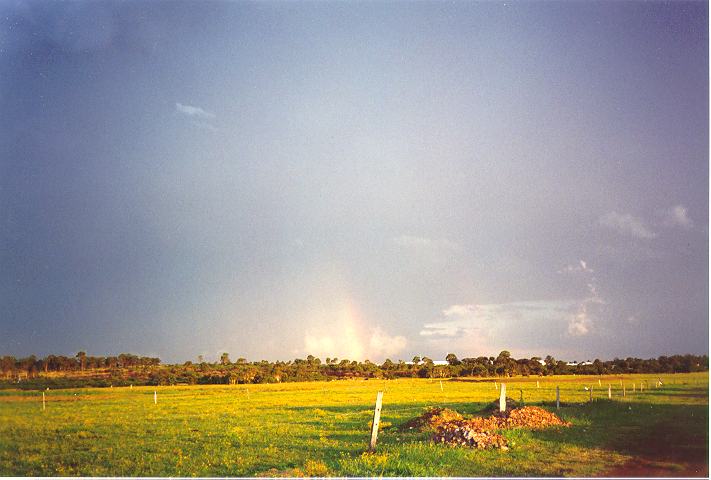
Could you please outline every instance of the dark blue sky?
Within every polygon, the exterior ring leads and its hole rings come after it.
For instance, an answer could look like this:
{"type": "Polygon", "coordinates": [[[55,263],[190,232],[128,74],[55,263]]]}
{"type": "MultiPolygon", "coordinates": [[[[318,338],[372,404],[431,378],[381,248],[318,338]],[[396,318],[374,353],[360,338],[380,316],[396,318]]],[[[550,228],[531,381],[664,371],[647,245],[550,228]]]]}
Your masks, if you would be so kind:
{"type": "Polygon", "coordinates": [[[177,362],[225,352],[254,359],[286,359],[309,354],[377,360],[430,356],[495,354],[506,348],[515,356],[550,355],[573,359],[708,352],[708,4],[703,2],[184,2],[2,2],[0,15],[0,355],[138,352],[177,362]]]}

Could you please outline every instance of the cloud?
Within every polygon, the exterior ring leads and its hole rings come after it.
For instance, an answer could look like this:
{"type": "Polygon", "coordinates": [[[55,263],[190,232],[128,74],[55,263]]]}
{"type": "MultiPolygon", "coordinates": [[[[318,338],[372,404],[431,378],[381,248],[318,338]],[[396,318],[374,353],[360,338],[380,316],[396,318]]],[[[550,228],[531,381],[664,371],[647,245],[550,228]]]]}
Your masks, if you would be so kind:
{"type": "Polygon", "coordinates": [[[614,230],[618,232],[619,234],[644,239],[648,239],[655,238],[657,235],[646,226],[645,222],[641,219],[628,214],[621,214],[613,211],[604,215],[599,218],[599,222],[601,225],[614,230]]]}
{"type": "Polygon", "coordinates": [[[393,243],[401,247],[412,249],[426,249],[449,250],[460,250],[460,245],[445,238],[439,238],[435,239],[431,238],[409,235],[402,235],[392,239],[393,243]]]}
{"type": "Polygon", "coordinates": [[[567,332],[569,336],[578,337],[586,335],[591,332],[593,324],[593,319],[590,312],[597,305],[606,303],[599,295],[596,282],[596,278],[592,275],[593,270],[587,267],[587,263],[580,259],[580,271],[585,273],[589,279],[586,284],[587,296],[581,300],[578,306],[577,313],[569,319],[567,332]]]}
{"type": "Polygon", "coordinates": [[[455,316],[464,316],[472,314],[476,311],[477,306],[472,304],[467,305],[453,305],[443,311],[443,314],[448,317],[455,316]]]}
{"type": "Polygon", "coordinates": [[[180,103],[176,103],[175,105],[178,112],[187,116],[200,119],[215,119],[216,115],[201,108],[180,103]]]}
{"type": "Polygon", "coordinates": [[[583,337],[594,332],[595,319],[599,313],[600,306],[606,304],[598,292],[596,279],[587,261],[580,259],[577,264],[568,266],[559,273],[581,273],[586,281],[584,285],[585,292],[580,298],[571,300],[542,300],[493,304],[454,304],[442,310],[442,318],[436,322],[425,323],[419,333],[420,338],[430,345],[445,350],[451,351],[456,349],[463,352],[483,354],[504,349],[527,353],[559,347],[553,339],[562,339],[566,337],[583,337]]]}
{"type": "Polygon", "coordinates": [[[693,228],[693,222],[689,216],[687,208],[682,205],[676,205],[660,212],[662,218],[661,225],[668,227],[680,227],[687,230],[693,228]]]}
{"type": "Polygon", "coordinates": [[[396,355],[405,349],[408,343],[404,336],[389,333],[381,326],[370,322],[351,299],[338,304],[322,306],[312,309],[305,313],[305,319],[310,325],[306,330],[303,343],[304,347],[301,353],[305,355],[313,355],[321,358],[332,357],[347,358],[351,360],[364,360],[381,361],[388,357],[396,355]]]}
{"type": "Polygon", "coordinates": [[[365,332],[351,325],[346,325],[341,332],[334,334],[321,334],[307,333],[304,338],[304,353],[313,355],[321,358],[332,357],[347,358],[351,360],[361,360],[369,359],[375,361],[381,361],[388,357],[392,357],[403,351],[407,345],[406,337],[398,335],[391,335],[381,328],[377,326],[365,332]]]}
{"type": "Polygon", "coordinates": [[[589,267],[586,261],[581,259],[577,264],[572,265],[568,265],[562,269],[557,272],[561,274],[568,273],[575,273],[579,272],[592,273],[595,271],[589,267]]]}
{"type": "Polygon", "coordinates": [[[572,336],[581,336],[586,335],[590,332],[591,321],[587,313],[587,306],[584,302],[581,307],[579,312],[571,319],[568,325],[568,334],[572,336]]]}
{"type": "Polygon", "coordinates": [[[573,300],[541,300],[495,304],[462,304],[452,305],[444,309],[440,320],[424,324],[419,334],[421,339],[426,342],[425,348],[434,348],[449,351],[456,350],[468,354],[487,354],[493,351],[512,350],[522,353],[531,353],[555,347],[555,339],[566,333],[569,319],[576,314],[579,301],[573,300]]]}

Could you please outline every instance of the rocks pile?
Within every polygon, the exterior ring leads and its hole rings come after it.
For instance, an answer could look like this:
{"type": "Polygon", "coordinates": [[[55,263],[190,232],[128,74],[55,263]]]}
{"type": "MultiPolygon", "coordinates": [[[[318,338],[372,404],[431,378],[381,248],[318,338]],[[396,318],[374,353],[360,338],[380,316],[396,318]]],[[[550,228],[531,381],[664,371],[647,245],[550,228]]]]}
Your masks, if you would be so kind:
{"type": "Polygon", "coordinates": [[[495,448],[499,448],[503,450],[508,450],[507,442],[505,438],[494,431],[478,429],[464,421],[463,422],[447,424],[442,426],[434,433],[433,440],[436,443],[443,443],[460,446],[466,446],[479,449],[495,448]]]}
{"type": "Polygon", "coordinates": [[[423,414],[409,421],[403,425],[403,429],[413,429],[422,430],[435,429],[441,426],[449,423],[462,421],[464,418],[461,414],[451,409],[435,407],[429,407],[423,414]]]}
{"type": "Polygon", "coordinates": [[[495,448],[508,450],[506,439],[497,432],[501,430],[516,428],[542,429],[554,426],[571,426],[570,422],[565,422],[554,414],[540,407],[523,407],[504,412],[497,412],[488,417],[481,417],[465,418],[457,412],[452,410],[439,408],[430,408],[422,415],[405,424],[405,428],[416,428],[420,430],[434,430],[433,442],[482,449],[495,448]]]}
{"type": "Polygon", "coordinates": [[[557,415],[539,407],[530,406],[511,410],[500,417],[500,428],[517,428],[544,429],[553,426],[570,426],[572,423],[561,420],[557,415]]]}

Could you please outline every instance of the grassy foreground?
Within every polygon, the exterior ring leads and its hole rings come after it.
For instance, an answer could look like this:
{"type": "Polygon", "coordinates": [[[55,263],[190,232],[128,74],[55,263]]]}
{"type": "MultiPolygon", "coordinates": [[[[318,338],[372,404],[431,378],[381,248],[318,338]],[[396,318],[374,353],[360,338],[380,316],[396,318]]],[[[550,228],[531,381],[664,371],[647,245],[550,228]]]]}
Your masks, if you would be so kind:
{"type": "Polygon", "coordinates": [[[708,472],[709,372],[689,374],[661,375],[662,388],[654,388],[659,375],[608,376],[599,378],[582,376],[513,378],[506,381],[508,396],[519,401],[522,389],[525,403],[555,410],[555,386],[560,385],[562,406],[558,413],[574,426],[540,431],[513,430],[503,432],[512,448],[508,452],[475,450],[431,444],[429,435],[397,428],[429,406],[447,406],[463,413],[476,413],[499,396],[492,379],[428,380],[416,379],[366,380],[258,385],[147,387],[57,390],[46,391],[46,411],[42,409],[41,391],[0,390],[0,476],[253,476],[257,475],[368,476],[571,476],[624,475],[699,475],[708,472]],[[377,453],[365,453],[377,390],[385,391],[377,453]],[[583,386],[593,386],[593,403],[583,386]],[[607,400],[608,384],[612,387],[613,400],[607,400]],[[639,392],[640,380],[646,380],[645,391],[639,392]],[[626,394],[623,398],[620,379],[624,378],[626,394]]]}

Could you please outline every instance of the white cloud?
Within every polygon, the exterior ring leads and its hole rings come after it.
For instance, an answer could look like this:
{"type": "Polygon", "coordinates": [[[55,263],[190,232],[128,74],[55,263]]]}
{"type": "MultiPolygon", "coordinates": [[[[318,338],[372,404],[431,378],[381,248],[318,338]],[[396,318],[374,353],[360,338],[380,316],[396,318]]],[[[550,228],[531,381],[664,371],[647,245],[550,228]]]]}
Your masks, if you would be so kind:
{"type": "Polygon", "coordinates": [[[596,284],[596,280],[593,276],[590,281],[585,285],[588,291],[588,296],[581,301],[578,306],[577,313],[569,318],[568,331],[569,336],[584,336],[591,332],[594,323],[590,312],[596,305],[605,304],[605,301],[599,296],[596,284]]]}
{"type": "Polygon", "coordinates": [[[373,358],[388,357],[393,356],[404,350],[407,344],[405,337],[397,335],[393,337],[389,335],[379,327],[375,327],[370,333],[370,337],[368,347],[369,352],[373,358]]]}
{"type": "Polygon", "coordinates": [[[201,108],[180,103],[176,103],[175,105],[178,112],[187,116],[202,119],[215,119],[216,115],[201,108]]]}
{"type": "Polygon", "coordinates": [[[407,341],[405,337],[398,335],[391,335],[379,326],[364,331],[351,325],[346,325],[340,332],[329,334],[308,332],[304,338],[304,354],[310,354],[322,359],[330,357],[346,358],[352,360],[361,360],[369,359],[373,361],[381,361],[388,357],[392,357],[403,351],[407,345],[407,341]]]}
{"type": "Polygon", "coordinates": [[[592,273],[595,271],[589,267],[586,261],[581,259],[577,264],[572,265],[568,265],[562,269],[557,271],[560,273],[574,273],[579,272],[592,273]]]}
{"type": "Polygon", "coordinates": [[[568,266],[559,273],[579,272],[586,277],[585,294],[574,300],[544,300],[495,304],[456,304],[443,309],[441,320],[424,324],[419,334],[422,339],[433,346],[451,351],[457,349],[464,352],[481,354],[502,349],[513,349],[519,352],[533,352],[537,348],[550,348],[559,346],[546,344],[556,338],[561,339],[565,337],[581,337],[594,332],[595,317],[599,314],[599,308],[606,303],[599,295],[593,269],[589,266],[587,261],[580,259],[577,264],[568,266]]]}
{"type": "Polygon", "coordinates": [[[568,334],[572,336],[582,336],[588,334],[590,330],[591,321],[587,313],[587,306],[584,302],[580,308],[579,312],[572,317],[568,325],[568,334]]]}
{"type": "Polygon", "coordinates": [[[565,334],[570,317],[575,314],[580,301],[570,300],[515,302],[498,304],[462,304],[450,306],[442,311],[443,319],[424,324],[419,334],[421,339],[426,342],[426,348],[462,352],[468,355],[487,354],[492,351],[511,350],[524,354],[552,348],[556,339],[565,334]]]}
{"type": "Polygon", "coordinates": [[[669,227],[680,227],[687,230],[693,228],[693,222],[689,216],[687,208],[682,205],[676,205],[660,212],[662,217],[662,225],[669,227]]]}
{"type": "Polygon", "coordinates": [[[641,219],[628,214],[621,214],[613,211],[604,215],[599,218],[599,223],[606,227],[614,230],[623,235],[632,236],[637,238],[648,239],[655,238],[657,235],[646,226],[645,222],[641,219]]]}
{"type": "Polygon", "coordinates": [[[469,304],[465,305],[453,305],[443,311],[443,314],[448,317],[453,316],[463,316],[467,315],[472,314],[476,311],[477,306],[473,304],[469,304]]]}

